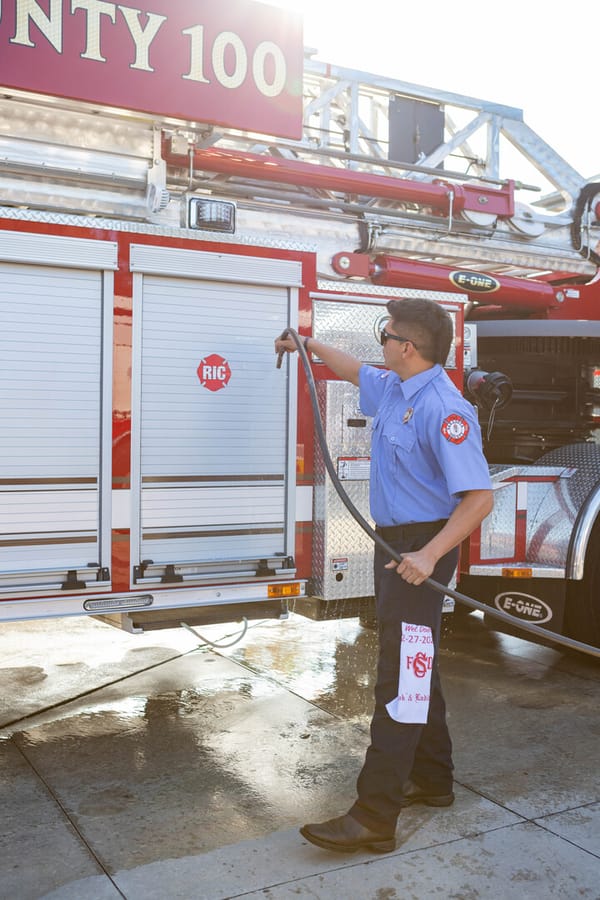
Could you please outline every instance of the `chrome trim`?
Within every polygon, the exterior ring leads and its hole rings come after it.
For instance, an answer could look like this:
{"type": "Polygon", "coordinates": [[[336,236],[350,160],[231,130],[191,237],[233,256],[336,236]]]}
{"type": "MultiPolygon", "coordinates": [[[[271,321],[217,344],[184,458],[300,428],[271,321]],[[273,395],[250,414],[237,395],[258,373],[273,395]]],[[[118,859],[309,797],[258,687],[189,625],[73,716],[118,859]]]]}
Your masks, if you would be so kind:
{"type": "Polygon", "coordinates": [[[587,549],[593,527],[600,513],[600,485],[598,485],[593,493],[589,495],[577,519],[571,534],[567,555],[565,570],[565,576],[570,579],[577,580],[582,580],[584,576],[584,566],[587,549]]]}

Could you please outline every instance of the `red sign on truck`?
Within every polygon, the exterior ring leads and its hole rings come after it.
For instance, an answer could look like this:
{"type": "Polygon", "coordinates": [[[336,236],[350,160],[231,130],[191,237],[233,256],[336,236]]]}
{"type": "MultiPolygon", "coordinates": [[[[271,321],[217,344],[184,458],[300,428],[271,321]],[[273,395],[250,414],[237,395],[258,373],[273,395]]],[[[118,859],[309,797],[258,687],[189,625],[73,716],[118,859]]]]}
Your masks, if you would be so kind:
{"type": "Polygon", "coordinates": [[[217,354],[211,354],[201,360],[197,369],[197,373],[202,386],[213,392],[220,390],[228,384],[231,376],[231,370],[229,364],[224,358],[217,354]]]}
{"type": "Polygon", "coordinates": [[[249,0],[136,0],[134,6],[102,0],[2,0],[0,23],[0,86],[19,89],[175,118],[295,138],[301,137],[303,45],[301,18],[295,13],[249,0]]]}

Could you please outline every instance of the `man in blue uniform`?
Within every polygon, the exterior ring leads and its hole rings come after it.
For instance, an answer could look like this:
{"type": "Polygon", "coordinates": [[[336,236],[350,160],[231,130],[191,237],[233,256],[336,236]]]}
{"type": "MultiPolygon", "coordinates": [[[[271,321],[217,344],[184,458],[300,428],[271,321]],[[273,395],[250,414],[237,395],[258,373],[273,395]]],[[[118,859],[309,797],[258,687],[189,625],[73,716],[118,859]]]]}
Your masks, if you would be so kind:
{"type": "MultiPolygon", "coordinates": [[[[371,742],[357,782],[357,800],[346,814],[324,822],[305,825],[299,830],[308,841],[325,849],[348,852],[364,849],[382,853],[395,849],[395,826],[401,809],[414,803],[448,807],[454,800],[452,750],[437,665],[441,618],[442,596],[425,582],[429,577],[447,586],[457,565],[458,547],[493,508],[491,484],[475,410],[456,389],[443,369],[452,341],[452,319],[436,302],[423,299],[391,300],[387,305],[390,318],[381,333],[386,371],[364,364],[350,355],[310,337],[304,345],[341,378],[359,386],[361,411],[373,418],[370,488],[371,513],[379,535],[403,557],[399,565],[376,544],[374,570],[379,638],[379,652],[371,742]]],[[[293,352],[295,345],[291,337],[275,341],[276,352],[293,352]]]]}

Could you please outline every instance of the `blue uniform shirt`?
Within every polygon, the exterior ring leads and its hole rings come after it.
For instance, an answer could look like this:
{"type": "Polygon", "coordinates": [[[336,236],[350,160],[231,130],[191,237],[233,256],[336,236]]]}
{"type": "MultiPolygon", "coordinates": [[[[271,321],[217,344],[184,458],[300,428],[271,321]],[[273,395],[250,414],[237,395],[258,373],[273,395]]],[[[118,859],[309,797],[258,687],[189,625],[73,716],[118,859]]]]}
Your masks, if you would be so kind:
{"type": "Polygon", "coordinates": [[[363,365],[359,372],[360,404],[363,414],[373,417],[370,478],[370,499],[371,515],[377,525],[386,526],[448,518],[458,503],[463,491],[492,488],[489,469],[482,451],[481,435],[475,409],[457,390],[442,367],[437,365],[404,381],[394,372],[363,365]]]}

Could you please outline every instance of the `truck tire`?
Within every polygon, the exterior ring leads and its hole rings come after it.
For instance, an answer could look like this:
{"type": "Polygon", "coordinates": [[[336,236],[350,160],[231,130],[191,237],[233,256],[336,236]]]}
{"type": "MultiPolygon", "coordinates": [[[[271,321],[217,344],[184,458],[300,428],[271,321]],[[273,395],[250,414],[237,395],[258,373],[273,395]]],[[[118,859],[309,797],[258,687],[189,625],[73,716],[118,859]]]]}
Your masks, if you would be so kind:
{"type": "Polygon", "coordinates": [[[586,555],[584,567],[584,579],[580,582],[570,581],[567,587],[567,592],[564,625],[564,633],[569,637],[596,647],[600,647],[600,521],[597,521],[592,532],[586,555]]]}

